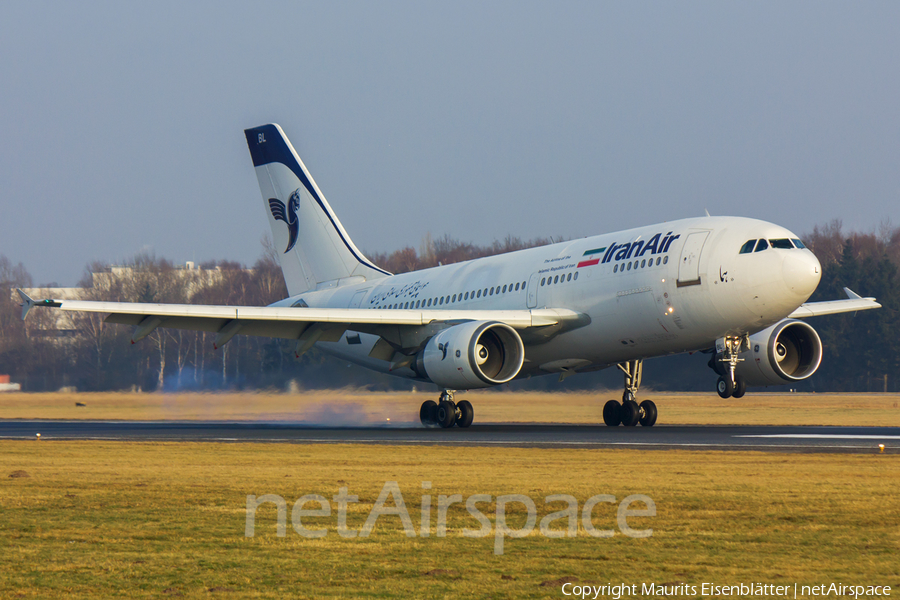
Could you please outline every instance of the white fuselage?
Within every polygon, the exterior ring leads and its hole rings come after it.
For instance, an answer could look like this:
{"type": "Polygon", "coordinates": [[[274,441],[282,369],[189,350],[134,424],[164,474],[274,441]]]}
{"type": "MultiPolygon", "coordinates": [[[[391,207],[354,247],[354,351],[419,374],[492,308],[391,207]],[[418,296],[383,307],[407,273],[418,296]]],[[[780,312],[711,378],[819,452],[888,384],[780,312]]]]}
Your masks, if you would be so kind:
{"type": "MultiPolygon", "coordinates": [[[[525,338],[526,361],[519,377],[572,369],[582,371],[598,369],[625,361],[710,348],[719,337],[757,332],[785,318],[811,296],[820,279],[820,263],[809,250],[794,246],[739,253],[748,240],[797,240],[797,236],[782,227],[764,221],[732,217],[705,217],[675,221],[560,243],[362,282],[306,292],[275,304],[288,307],[302,300],[310,307],[385,310],[426,307],[430,310],[453,309],[502,309],[563,308],[589,316],[588,325],[547,338],[525,338]]],[[[382,372],[389,372],[390,362],[368,357],[379,336],[347,331],[338,342],[318,342],[317,347],[331,354],[382,372]]],[[[398,369],[393,375],[416,377],[411,369],[398,369]]]]}

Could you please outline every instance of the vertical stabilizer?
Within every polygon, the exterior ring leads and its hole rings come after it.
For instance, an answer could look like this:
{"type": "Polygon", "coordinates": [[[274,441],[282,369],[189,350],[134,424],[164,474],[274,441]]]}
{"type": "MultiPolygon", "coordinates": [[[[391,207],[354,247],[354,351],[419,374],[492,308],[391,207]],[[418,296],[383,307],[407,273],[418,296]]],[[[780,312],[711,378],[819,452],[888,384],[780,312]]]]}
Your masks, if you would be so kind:
{"type": "Polygon", "coordinates": [[[293,296],[312,289],[337,286],[347,283],[381,278],[391,274],[370,262],[353,243],[279,125],[269,124],[244,131],[258,179],[266,212],[272,231],[275,248],[279,253],[282,269],[289,294],[293,296]]]}

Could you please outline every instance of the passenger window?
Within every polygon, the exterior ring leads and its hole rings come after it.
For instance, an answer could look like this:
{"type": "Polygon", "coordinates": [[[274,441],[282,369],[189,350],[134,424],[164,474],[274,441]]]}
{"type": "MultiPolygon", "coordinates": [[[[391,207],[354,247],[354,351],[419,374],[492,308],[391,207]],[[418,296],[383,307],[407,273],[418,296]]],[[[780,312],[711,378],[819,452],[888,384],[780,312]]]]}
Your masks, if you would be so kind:
{"type": "Polygon", "coordinates": [[[432,299],[428,299],[428,301],[427,306],[430,307],[432,303],[432,299]]]}
{"type": "Polygon", "coordinates": [[[618,268],[619,266],[617,263],[614,267],[614,273],[617,273],[618,272],[618,268]]]}
{"type": "Polygon", "coordinates": [[[771,239],[770,242],[771,246],[776,249],[793,249],[793,245],[789,239],[771,239]]]}
{"type": "Polygon", "coordinates": [[[483,294],[486,297],[488,294],[488,290],[489,289],[485,288],[483,294]]]}
{"type": "Polygon", "coordinates": [[[741,248],[739,254],[752,253],[754,248],[756,244],[756,240],[748,240],[741,248]]]}
{"type": "Polygon", "coordinates": [[[796,248],[801,249],[802,249],[806,248],[802,241],[798,239],[792,239],[792,241],[796,247],[796,248]]]}
{"type": "Polygon", "coordinates": [[[759,252],[764,250],[768,248],[768,244],[766,240],[764,239],[760,239],[757,244],[755,250],[755,252],[759,252]]]}
{"type": "Polygon", "coordinates": [[[545,284],[545,278],[542,278],[541,282],[541,286],[544,286],[545,284]]]}
{"type": "Polygon", "coordinates": [[[489,291],[489,295],[491,295],[491,297],[494,293],[494,289],[492,286],[489,291]]]}
{"type": "Polygon", "coordinates": [[[574,280],[577,280],[578,278],[578,272],[576,271],[574,275],[574,280]]]}
{"type": "Polygon", "coordinates": [[[664,265],[667,264],[669,258],[667,254],[663,259],[663,263],[664,265]]]}
{"type": "Polygon", "coordinates": [[[481,290],[478,290],[477,295],[478,298],[482,297],[481,296],[481,290]]]}
{"type": "Polygon", "coordinates": [[[570,272],[567,277],[567,281],[571,281],[572,279],[572,273],[570,272]]]}
{"type": "Polygon", "coordinates": [[[627,264],[627,270],[629,270],[630,271],[632,267],[632,263],[630,262],[628,263],[627,264]]]}
{"type": "Polygon", "coordinates": [[[419,308],[420,306],[420,302],[418,299],[415,304],[415,308],[419,308]]]}
{"type": "Polygon", "coordinates": [[[507,285],[503,285],[502,292],[502,293],[506,293],[507,287],[507,285]]]}
{"type": "Polygon", "coordinates": [[[646,260],[642,260],[641,263],[641,267],[643,268],[645,266],[646,260]]]}
{"type": "Polygon", "coordinates": [[[519,283],[516,283],[515,286],[515,291],[518,291],[519,289],[519,283]]]}
{"type": "Polygon", "coordinates": [[[656,259],[656,265],[659,266],[662,258],[658,257],[656,259]]]}
{"type": "Polygon", "coordinates": [[[554,284],[558,283],[559,279],[559,276],[555,276],[554,279],[554,284]]]}

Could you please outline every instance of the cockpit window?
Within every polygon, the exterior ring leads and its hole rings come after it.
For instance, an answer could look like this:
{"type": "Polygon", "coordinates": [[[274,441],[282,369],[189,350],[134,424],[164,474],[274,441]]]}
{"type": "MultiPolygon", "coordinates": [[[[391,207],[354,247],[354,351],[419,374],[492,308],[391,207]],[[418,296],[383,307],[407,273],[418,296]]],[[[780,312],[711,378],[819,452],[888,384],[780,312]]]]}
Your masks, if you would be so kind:
{"type": "Polygon", "coordinates": [[[793,249],[793,245],[789,239],[771,239],[769,241],[772,247],[778,249],[793,249]]]}
{"type": "Polygon", "coordinates": [[[798,239],[793,239],[791,240],[794,244],[797,249],[802,249],[806,248],[802,241],[798,239]]]}
{"type": "Polygon", "coordinates": [[[755,249],[755,252],[759,252],[764,250],[768,248],[768,244],[766,240],[764,239],[759,239],[755,249]]]}
{"type": "Polygon", "coordinates": [[[752,253],[755,246],[757,240],[753,239],[755,240],[750,240],[745,243],[741,248],[739,253],[742,254],[748,253],[752,253]]]}

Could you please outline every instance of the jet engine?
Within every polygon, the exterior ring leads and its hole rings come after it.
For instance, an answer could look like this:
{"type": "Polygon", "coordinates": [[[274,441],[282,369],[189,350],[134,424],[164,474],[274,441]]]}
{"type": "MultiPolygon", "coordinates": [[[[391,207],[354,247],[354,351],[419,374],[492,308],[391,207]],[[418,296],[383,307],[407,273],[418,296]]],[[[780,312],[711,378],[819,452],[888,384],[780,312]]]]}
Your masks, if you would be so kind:
{"type": "Polygon", "coordinates": [[[431,338],[415,360],[414,369],[419,375],[446,389],[461,390],[488,387],[508,382],[518,374],[524,362],[524,346],[520,336],[511,326],[502,323],[489,321],[474,321],[453,326],[443,330],[431,338]]]}
{"type": "MultiPolygon", "coordinates": [[[[748,386],[781,385],[809,378],[818,368],[822,358],[822,343],[815,329],[803,321],[786,319],[749,337],[750,348],[741,352],[739,356],[743,361],[738,363],[735,373],[737,377],[743,378],[748,386]]],[[[726,365],[717,361],[720,369],[724,369],[726,365]]]]}

